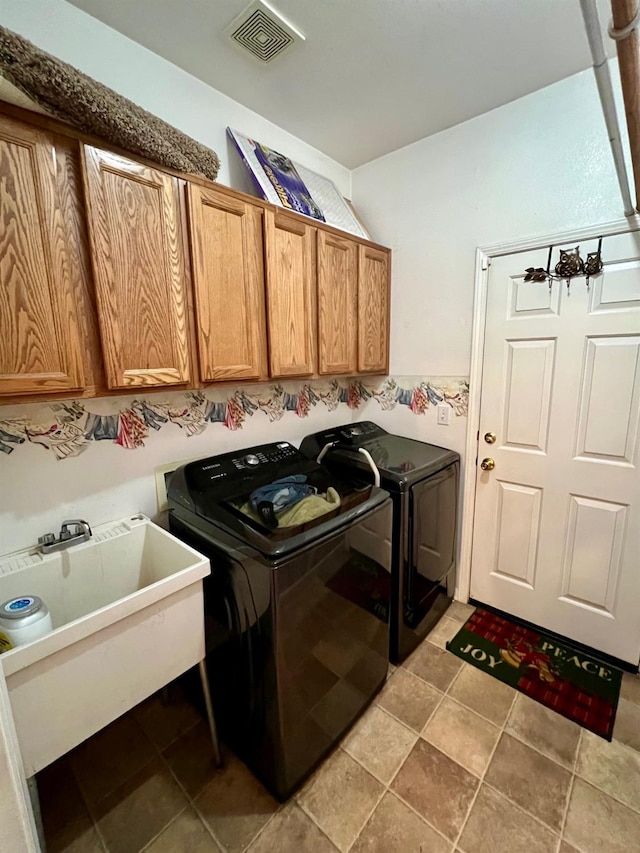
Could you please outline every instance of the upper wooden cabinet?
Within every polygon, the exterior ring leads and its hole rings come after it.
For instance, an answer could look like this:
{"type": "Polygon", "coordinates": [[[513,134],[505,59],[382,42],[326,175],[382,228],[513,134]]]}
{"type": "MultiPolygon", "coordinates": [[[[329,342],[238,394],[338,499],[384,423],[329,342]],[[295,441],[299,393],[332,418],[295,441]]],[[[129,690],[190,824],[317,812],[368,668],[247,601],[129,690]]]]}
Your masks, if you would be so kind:
{"type": "Polygon", "coordinates": [[[239,379],[257,380],[267,377],[267,360],[262,222],[262,209],[218,191],[191,184],[188,188],[190,224],[189,231],[196,312],[196,333],[198,345],[200,379],[204,381],[239,379]]]}
{"type": "Polygon", "coordinates": [[[357,365],[358,245],[352,241],[318,229],[317,236],[318,313],[318,373],[323,374],[344,374],[356,372],[357,365]]]}
{"type": "Polygon", "coordinates": [[[315,228],[302,219],[270,210],[265,210],[265,243],[267,294],[267,321],[269,340],[270,376],[275,377],[303,376],[315,374],[316,369],[316,271],[315,228]]]}
{"type": "Polygon", "coordinates": [[[84,155],[88,221],[100,330],[107,383],[110,388],[165,386],[188,383],[190,378],[185,270],[177,179],[164,173],[94,147],[84,146],[84,155]]]}
{"type": "Polygon", "coordinates": [[[35,116],[7,105],[0,108],[0,403],[95,396],[130,390],[173,387],[194,388],[206,383],[388,372],[390,252],[357,237],[197,177],[187,179],[93,146],[91,140],[50,118],[35,116]]]}
{"type": "Polygon", "coordinates": [[[389,324],[390,254],[388,250],[359,245],[358,274],[358,372],[369,372],[384,373],[388,372],[389,356],[389,324]]]}
{"type": "Polygon", "coordinates": [[[65,166],[70,151],[67,140],[0,115],[0,393],[4,396],[79,391],[84,383],[76,298],[80,269],[69,226],[73,227],[73,213],[66,209],[70,203],[65,166]]]}

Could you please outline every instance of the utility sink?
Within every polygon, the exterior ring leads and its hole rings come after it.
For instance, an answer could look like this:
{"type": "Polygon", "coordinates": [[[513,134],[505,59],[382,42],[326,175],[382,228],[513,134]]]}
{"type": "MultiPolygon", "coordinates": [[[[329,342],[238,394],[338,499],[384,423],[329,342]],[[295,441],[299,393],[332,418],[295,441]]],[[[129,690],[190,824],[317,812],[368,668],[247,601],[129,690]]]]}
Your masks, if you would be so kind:
{"type": "Polygon", "coordinates": [[[202,579],[211,572],[208,559],[141,515],[96,527],[90,541],[45,556],[32,549],[0,558],[0,602],[17,595],[40,595],[52,614],[53,631],[42,638],[0,654],[27,778],[43,768],[204,658],[204,621],[202,579]]]}

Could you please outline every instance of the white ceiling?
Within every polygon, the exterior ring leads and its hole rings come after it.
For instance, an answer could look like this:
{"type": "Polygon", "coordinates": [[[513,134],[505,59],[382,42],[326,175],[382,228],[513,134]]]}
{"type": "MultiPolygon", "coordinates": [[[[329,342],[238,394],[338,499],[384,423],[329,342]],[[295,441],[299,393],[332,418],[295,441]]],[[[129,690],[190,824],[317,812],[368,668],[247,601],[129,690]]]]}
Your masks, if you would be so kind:
{"type": "MultiPolygon", "coordinates": [[[[506,103],[591,66],[578,0],[268,0],[305,35],[306,39],[264,68],[229,41],[222,33],[250,0],[69,0],[73,4],[175,64],[351,168],[506,103]]],[[[598,0],[602,24],[610,11],[609,0],[598,0]]]]}

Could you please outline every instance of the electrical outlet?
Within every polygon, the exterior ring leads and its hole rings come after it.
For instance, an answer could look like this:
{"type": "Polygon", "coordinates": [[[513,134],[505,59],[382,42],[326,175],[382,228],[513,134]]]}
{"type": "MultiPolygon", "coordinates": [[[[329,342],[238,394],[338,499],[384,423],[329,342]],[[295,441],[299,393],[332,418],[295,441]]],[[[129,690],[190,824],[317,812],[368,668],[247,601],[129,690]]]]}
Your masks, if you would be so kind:
{"type": "Polygon", "coordinates": [[[444,402],[437,403],[437,425],[449,425],[450,421],[451,407],[450,405],[444,402]]]}

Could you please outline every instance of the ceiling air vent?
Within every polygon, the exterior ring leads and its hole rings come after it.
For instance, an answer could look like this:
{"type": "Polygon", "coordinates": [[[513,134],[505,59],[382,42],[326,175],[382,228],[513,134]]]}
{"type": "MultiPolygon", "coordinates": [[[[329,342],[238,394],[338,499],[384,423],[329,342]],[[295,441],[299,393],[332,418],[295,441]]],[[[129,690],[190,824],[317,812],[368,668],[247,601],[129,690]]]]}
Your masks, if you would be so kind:
{"type": "Polygon", "coordinates": [[[250,53],[263,64],[269,63],[279,56],[299,40],[304,40],[304,35],[286,20],[274,9],[260,0],[256,0],[242,12],[225,31],[232,41],[250,53]]]}

